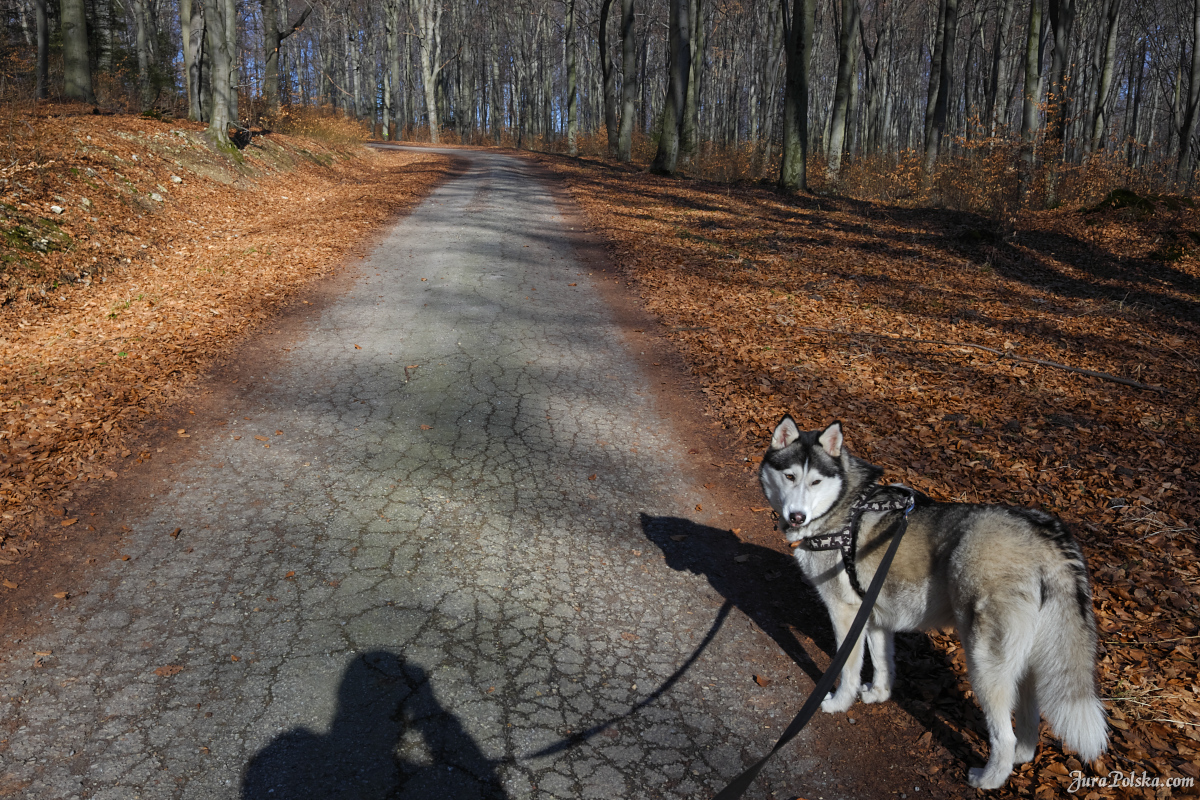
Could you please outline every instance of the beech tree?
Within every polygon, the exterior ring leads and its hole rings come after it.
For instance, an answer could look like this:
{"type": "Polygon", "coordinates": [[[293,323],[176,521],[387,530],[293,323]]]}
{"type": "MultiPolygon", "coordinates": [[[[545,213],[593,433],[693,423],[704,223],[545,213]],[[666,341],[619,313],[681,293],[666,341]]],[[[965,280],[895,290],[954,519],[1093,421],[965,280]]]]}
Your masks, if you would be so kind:
{"type": "Polygon", "coordinates": [[[1179,182],[1187,181],[1195,170],[1197,142],[1197,131],[1200,126],[1200,0],[1193,0],[1192,28],[1193,32],[1188,91],[1182,119],[1177,174],[1179,182]]]}
{"type": "Polygon", "coordinates": [[[675,0],[650,5],[621,0],[231,0],[0,0],[14,46],[30,48],[3,85],[37,95],[94,101],[131,110],[170,109],[214,126],[247,126],[251,106],[271,115],[287,104],[322,105],[386,136],[499,144],[582,152],[599,135],[599,148],[626,163],[647,152],[661,172],[729,166],[731,177],[775,177],[786,191],[808,187],[807,158],[821,165],[821,184],[838,187],[847,164],[864,159],[885,172],[914,156],[926,180],[947,164],[1010,144],[1019,152],[1019,191],[1031,202],[1053,202],[1058,184],[1080,173],[1060,167],[1122,158],[1128,171],[1155,165],[1156,175],[1173,175],[1179,192],[1195,185],[1200,131],[1200,59],[1197,48],[1200,0],[944,0],[920,4],[893,0],[675,0]]]}
{"type": "Polygon", "coordinates": [[[685,106],[690,70],[691,47],[690,42],[689,0],[670,0],[669,39],[669,78],[663,110],[657,150],[651,168],[655,172],[670,175],[675,174],[680,151],[680,139],[685,118],[685,106]]]}
{"type": "Polygon", "coordinates": [[[264,73],[262,94],[268,115],[274,116],[279,111],[279,53],[282,42],[302,27],[312,11],[312,4],[306,3],[292,22],[284,26],[279,25],[280,8],[278,0],[261,0],[264,36],[264,73]]]}
{"type": "Polygon", "coordinates": [[[779,185],[782,190],[807,190],[809,78],[815,20],[815,0],[793,0],[789,18],[786,0],[782,0],[782,19],[786,32],[786,76],[783,121],[783,138],[779,185]]]}
{"type": "Polygon", "coordinates": [[[39,99],[46,99],[49,95],[48,79],[49,33],[46,0],[34,0],[37,51],[35,97],[39,99]]]}
{"type": "Polygon", "coordinates": [[[92,80],[89,52],[89,45],[84,0],[62,0],[60,7],[64,63],[64,96],[70,99],[91,103],[96,103],[92,80]]]}
{"type": "Polygon", "coordinates": [[[634,38],[634,0],[621,0],[622,4],[621,32],[622,66],[621,117],[618,138],[618,159],[627,164],[631,159],[632,141],[637,91],[637,63],[636,46],[634,38]]]}
{"type": "Polygon", "coordinates": [[[858,48],[854,40],[858,33],[860,10],[858,0],[841,0],[841,21],[838,42],[837,76],[833,102],[830,114],[830,128],[827,157],[827,174],[830,180],[836,180],[840,169],[846,135],[852,90],[856,77],[858,48]]]}
{"type": "Polygon", "coordinates": [[[230,111],[233,88],[231,81],[233,73],[233,60],[227,32],[224,0],[201,0],[203,7],[205,42],[205,51],[211,61],[210,82],[210,100],[208,105],[209,121],[207,135],[220,146],[231,147],[228,130],[231,119],[230,111]]]}

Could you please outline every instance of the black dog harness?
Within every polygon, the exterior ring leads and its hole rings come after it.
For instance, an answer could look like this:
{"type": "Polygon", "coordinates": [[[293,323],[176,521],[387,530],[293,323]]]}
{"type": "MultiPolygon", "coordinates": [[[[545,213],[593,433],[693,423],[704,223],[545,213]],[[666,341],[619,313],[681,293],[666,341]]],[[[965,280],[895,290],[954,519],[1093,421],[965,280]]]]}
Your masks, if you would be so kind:
{"type": "Polygon", "coordinates": [[[810,551],[841,550],[846,571],[852,587],[861,598],[865,595],[858,579],[856,567],[857,538],[862,515],[867,511],[878,512],[902,511],[906,519],[915,507],[916,499],[915,492],[908,487],[894,485],[889,487],[873,486],[864,491],[851,505],[851,515],[847,524],[835,532],[801,539],[796,545],[810,551]]]}

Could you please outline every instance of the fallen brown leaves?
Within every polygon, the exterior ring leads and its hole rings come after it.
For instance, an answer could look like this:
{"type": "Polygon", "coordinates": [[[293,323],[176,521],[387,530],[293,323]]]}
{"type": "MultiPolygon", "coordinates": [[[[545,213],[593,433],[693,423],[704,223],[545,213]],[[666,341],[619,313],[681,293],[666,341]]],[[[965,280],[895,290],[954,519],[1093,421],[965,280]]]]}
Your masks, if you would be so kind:
{"type": "MultiPolygon", "coordinates": [[[[839,198],[784,197],[756,188],[667,180],[616,167],[546,156],[540,160],[563,177],[595,228],[610,238],[615,259],[682,351],[708,397],[713,414],[738,435],[755,464],[773,426],[786,411],[811,428],[841,418],[852,448],[900,479],[942,500],[1041,506],[1071,522],[1089,555],[1101,632],[1100,679],[1113,727],[1113,748],[1096,771],[1200,778],[1200,718],[1196,602],[1200,589],[1196,531],[1200,445],[1200,267],[1193,249],[1155,260],[1165,230],[1181,241],[1200,238],[1200,213],[1184,207],[1140,217],[1075,210],[1030,214],[1002,225],[972,214],[880,205],[839,198]],[[1114,375],[1163,388],[1149,391],[964,347],[918,342],[929,339],[969,344],[1114,375]]],[[[936,634],[925,662],[901,667],[901,685],[929,708],[929,724],[953,730],[950,763],[982,763],[987,737],[968,694],[962,651],[953,635],[936,634]]],[[[1063,796],[1078,762],[1054,742],[996,796],[1063,796]]],[[[965,774],[942,770],[949,795],[965,785],[965,774]]],[[[1154,797],[1154,790],[1132,788],[1132,796],[1154,797]]]]}
{"type": "Polygon", "coordinates": [[[123,458],[148,459],[125,448],[126,434],[143,420],[182,398],[215,358],[228,353],[236,340],[265,320],[307,282],[333,271],[382,223],[414,204],[445,175],[451,161],[433,153],[366,152],[362,147],[332,148],[314,140],[269,136],[255,138],[238,166],[206,147],[199,125],[124,117],[92,117],[55,107],[14,124],[34,134],[9,140],[8,168],[0,170],[0,257],[0,508],[0,543],[11,556],[28,546],[22,539],[52,503],[66,503],[87,482],[116,478],[123,458]]]}

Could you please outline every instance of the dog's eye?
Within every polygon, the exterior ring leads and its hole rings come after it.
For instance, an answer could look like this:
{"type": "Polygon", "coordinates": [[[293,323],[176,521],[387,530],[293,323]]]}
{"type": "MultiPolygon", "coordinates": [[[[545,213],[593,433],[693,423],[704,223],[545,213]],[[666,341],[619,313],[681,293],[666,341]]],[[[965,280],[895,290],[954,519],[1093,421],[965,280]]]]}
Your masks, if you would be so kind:
{"type": "Polygon", "coordinates": [[[785,477],[787,481],[792,482],[794,483],[796,479],[794,475],[792,474],[785,474],[784,478],[785,477]]]}
{"type": "Polygon", "coordinates": [[[810,486],[815,486],[821,483],[821,479],[817,478],[819,479],[814,479],[810,482],[810,486]]]}

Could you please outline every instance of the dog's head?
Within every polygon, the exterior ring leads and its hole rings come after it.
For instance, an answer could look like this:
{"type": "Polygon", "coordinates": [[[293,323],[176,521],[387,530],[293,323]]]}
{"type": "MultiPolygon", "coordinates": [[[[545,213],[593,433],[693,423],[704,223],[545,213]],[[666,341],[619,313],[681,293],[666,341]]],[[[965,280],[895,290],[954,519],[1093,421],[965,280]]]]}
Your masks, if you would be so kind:
{"type": "Polygon", "coordinates": [[[802,538],[801,530],[830,511],[842,494],[845,483],[845,469],[843,455],[843,436],[840,422],[834,422],[821,431],[801,431],[789,414],[776,427],[760,468],[760,480],[766,497],[779,517],[781,529],[791,542],[802,538]]]}

